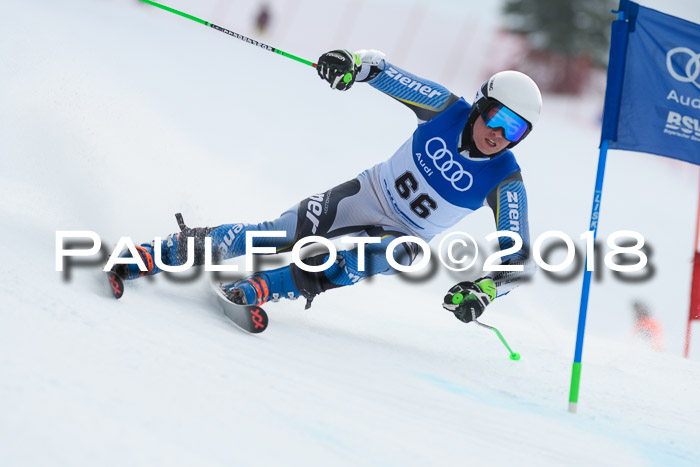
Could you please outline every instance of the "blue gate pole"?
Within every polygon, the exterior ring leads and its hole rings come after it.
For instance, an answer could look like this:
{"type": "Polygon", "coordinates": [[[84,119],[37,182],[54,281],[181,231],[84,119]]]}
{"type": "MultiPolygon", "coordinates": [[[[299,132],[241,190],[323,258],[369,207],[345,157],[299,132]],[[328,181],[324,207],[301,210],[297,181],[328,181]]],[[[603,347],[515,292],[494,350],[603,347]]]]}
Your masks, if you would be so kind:
{"type": "MultiPolygon", "coordinates": [[[[584,272],[579,314],[576,343],[570,388],[569,405],[568,412],[576,413],[578,400],[581,370],[581,363],[589,296],[591,277],[591,272],[588,267],[585,267],[584,272]]],[[[604,176],[609,140],[604,140],[600,148],[594,195],[592,211],[590,221],[589,231],[593,231],[593,243],[595,246],[595,241],[597,233],[600,207],[601,201],[604,176]]],[[[586,265],[588,264],[589,258],[586,256],[586,265]]]]}
{"type": "MultiPolygon", "coordinates": [[[[629,30],[628,13],[639,6],[630,0],[620,0],[619,9],[612,12],[618,14],[618,19],[611,24],[611,40],[601,140],[593,203],[590,220],[589,231],[593,231],[593,252],[595,252],[595,241],[597,234],[607,153],[611,141],[616,141],[624,72],[629,30]]],[[[591,280],[591,272],[588,267],[589,258],[586,256],[580,305],[576,342],[569,397],[569,412],[576,413],[578,401],[581,373],[583,345],[591,280]]]]}

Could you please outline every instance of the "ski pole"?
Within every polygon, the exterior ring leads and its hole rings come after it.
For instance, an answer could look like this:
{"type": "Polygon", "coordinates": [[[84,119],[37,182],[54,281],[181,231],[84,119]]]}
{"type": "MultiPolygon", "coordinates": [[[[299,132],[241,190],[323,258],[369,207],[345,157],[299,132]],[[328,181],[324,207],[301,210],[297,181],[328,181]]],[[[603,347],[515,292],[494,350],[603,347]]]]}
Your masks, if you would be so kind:
{"type": "Polygon", "coordinates": [[[245,42],[262,48],[310,66],[316,67],[316,63],[306,60],[265,44],[232,31],[196,17],[150,0],[139,0],[142,2],[197,22],[217,30],[235,38],[239,39],[245,42]]]}
{"type": "Polygon", "coordinates": [[[512,350],[502,335],[497,328],[485,324],[478,321],[478,320],[474,319],[473,322],[480,326],[494,331],[510,353],[510,359],[515,360],[520,360],[520,354],[512,351],[512,350]]]}
{"type": "MultiPolygon", "coordinates": [[[[473,322],[480,326],[494,331],[510,353],[510,359],[515,360],[520,360],[520,354],[512,351],[512,350],[498,329],[480,322],[477,320],[473,310],[472,311],[473,322]]],[[[452,298],[453,304],[458,305],[463,302],[465,298],[462,293],[457,292],[452,298]]]]}

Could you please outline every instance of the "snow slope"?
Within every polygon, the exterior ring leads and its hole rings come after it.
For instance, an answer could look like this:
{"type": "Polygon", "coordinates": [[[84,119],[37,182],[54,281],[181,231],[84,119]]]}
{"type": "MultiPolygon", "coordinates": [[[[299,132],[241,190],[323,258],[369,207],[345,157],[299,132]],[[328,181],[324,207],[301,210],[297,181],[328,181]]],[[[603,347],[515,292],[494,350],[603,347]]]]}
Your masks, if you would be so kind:
{"type": "MultiPolygon", "coordinates": [[[[318,297],[309,311],[299,301],[268,305],[271,327],[259,337],[241,334],[217,311],[205,277],[160,276],[130,284],[122,301],[111,300],[100,270],[104,258],[62,274],[55,271],[55,231],[92,230],[110,247],[123,235],[142,242],[177,230],[172,213],[182,212],[191,227],[271,219],[300,199],[338,184],[390,155],[415,127],[412,112],[361,84],[346,93],[332,92],[303,65],[249,46],[190,21],[131,1],[7,1],[0,36],[0,223],[3,241],[0,285],[0,465],[623,465],[696,465],[700,457],[699,346],[687,361],[680,357],[687,316],[698,167],[643,154],[610,152],[599,237],[624,229],[640,230],[652,247],[653,276],[636,283],[622,282],[606,270],[592,288],[578,415],[566,412],[580,290],[580,272],[563,281],[539,272],[534,281],[491,305],[483,321],[498,327],[523,359],[514,363],[494,334],[459,322],[441,309],[438,302],[457,276],[441,269],[415,278],[381,277],[318,297]],[[654,353],[632,338],[631,301],[645,299],[665,328],[666,352],[654,353]]],[[[576,238],[587,228],[596,167],[601,97],[593,95],[582,101],[546,96],[542,123],[517,153],[529,190],[532,238],[555,228],[576,238]]],[[[381,47],[408,68],[470,96],[487,59],[474,47],[455,73],[430,50],[430,26],[447,10],[456,24],[478,14],[494,25],[493,7],[444,0],[430,10],[421,2],[410,6],[425,18],[408,48],[395,38],[407,20],[395,2],[378,3],[373,17],[369,2],[344,2],[331,17],[356,5],[363,12],[346,40],[349,48],[381,47]],[[416,56],[432,63],[422,69],[416,56]]],[[[312,60],[325,49],[325,37],[340,30],[319,2],[277,3],[293,12],[284,28],[271,31],[268,43],[312,60]],[[326,19],[325,32],[310,28],[326,19]]],[[[178,1],[170,4],[252,36],[245,23],[233,21],[238,4],[178,1]]],[[[493,229],[491,213],[481,210],[455,227],[481,239],[493,229]]],[[[692,0],[668,4],[643,3],[700,23],[700,10],[692,0]]],[[[263,268],[283,263],[265,258],[263,268]]]]}

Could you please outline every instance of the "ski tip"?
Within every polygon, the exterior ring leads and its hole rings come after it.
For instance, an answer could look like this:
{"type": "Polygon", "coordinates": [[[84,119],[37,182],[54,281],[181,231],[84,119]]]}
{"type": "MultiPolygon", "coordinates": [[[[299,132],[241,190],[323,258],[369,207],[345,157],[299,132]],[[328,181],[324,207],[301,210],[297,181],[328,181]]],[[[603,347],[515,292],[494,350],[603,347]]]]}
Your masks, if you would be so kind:
{"type": "Polygon", "coordinates": [[[262,332],[267,328],[269,321],[267,313],[259,306],[249,306],[246,310],[250,323],[249,332],[254,333],[258,333],[262,332]]]}
{"type": "Polygon", "coordinates": [[[267,313],[259,305],[249,305],[237,304],[229,296],[226,290],[221,283],[210,282],[218,297],[220,305],[226,317],[238,327],[248,333],[257,334],[266,330],[268,326],[269,321],[267,313]]]}
{"type": "Polygon", "coordinates": [[[116,300],[117,299],[121,298],[124,292],[124,286],[123,282],[121,278],[118,274],[113,271],[106,272],[108,279],[112,294],[116,300]]]}

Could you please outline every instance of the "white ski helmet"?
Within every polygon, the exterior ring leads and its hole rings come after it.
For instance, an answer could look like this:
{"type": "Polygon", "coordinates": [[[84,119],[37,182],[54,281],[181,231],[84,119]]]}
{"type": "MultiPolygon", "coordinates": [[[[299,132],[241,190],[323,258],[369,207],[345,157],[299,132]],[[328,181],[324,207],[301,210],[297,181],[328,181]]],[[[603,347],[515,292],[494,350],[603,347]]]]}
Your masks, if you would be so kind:
{"type": "Polygon", "coordinates": [[[540,118],[540,112],[542,108],[542,94],[532,78],[518,71],[509,70],[497,73],[489,78],[478,90],[465,129],[462,133],[462,141],[460,145],[460,151],[466,149],[473,158],[491,158],[495,157],[516,145],[527,136],[540,118]],[[499,153],[486,155],[481,153],[474,143],[473,134],[474,124],[479,117],[483,118],[486,125],[492,128],[502,128],[504,135],[511,143],[499,153]]]}
{"type": "Polygon", "coordinates": [[[495,99],[528,121],[533,128],[539,119],[542,105],[542,97],[539,89],[536,83],[527,75],[517,71],[509,70],[497,73],[492,76],[482,85],[481,92],[486,98],[495,99]]]}

